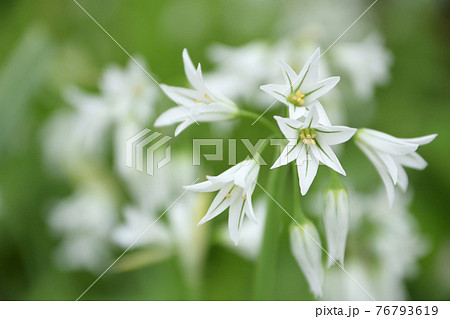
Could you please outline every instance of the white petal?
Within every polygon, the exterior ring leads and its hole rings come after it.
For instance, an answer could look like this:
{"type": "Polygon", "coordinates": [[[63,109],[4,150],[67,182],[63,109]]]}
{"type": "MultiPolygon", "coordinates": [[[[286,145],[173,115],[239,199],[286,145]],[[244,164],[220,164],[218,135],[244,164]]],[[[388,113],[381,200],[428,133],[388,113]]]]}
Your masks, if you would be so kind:
{"type": "Polygon", "coordinates": [[[437,136],[437,134],[431,134],[433,135],[422,136],[424,137],[412,138],[402,138],[401,140],[406,142],[415,144],[424,145],[429,143],[433,141],[437,136]]]}
{"type": "Polygon", "coordinates": [[[308,87],[304,94],[306,95],[304,99],[305,103],[310,103],[315,100],[322,96],[328,92],[333,88],[334,88],[341,78],[336,76],[332,77],[319,81],[308,87]]]}
{"type": "Polygon", "coordinates": [[[319,101],[314,101],[309,105],[310,109],[311,107],[315,107],[317,111],[319,118],[319,124],[326,126],[331,126],[331,123],[327,115],[325,110],[322,105],[319,101]]]}
{"type": "Polygon", "coordinates": [[[327,166],[331,168],[337,172],[345,176],[346,174],[339,161],[337,157],[329,145],[325,143],[321,143],[318,139],[318,144],[316,145],[311,145],[310,148],[317,160],[318,160],[327,166]]]}
{"type": "Polygon", "coordinates": [[[285,96],[290,94],[290,89],[289,85],[279,84],[268,84],[260,87],[260,89],[264,91],[269,94],[277,100],[287,105],[290,105],[285,96]]]}
{"type": "Polygon", "coordinates": [[[298,137],[298,130],[300,126],[301,128],[302,123],[295,120],[289,118],[285,118],[277,116],[274,116],[275,121],[276,120],[279,127],[284,136],[289,140],[296,140],[298,137]]]}
{"type": "Polygon", "coordinates": [[[317,298],[322,295],[323,271],[321,260],[321,256],[322,252],[320,244],[320,238],[318,232],[312,224],[305,224],[301,230],[299,227],[292,227],[290,231],[290,237],[291,251],[304,274],[306,278],[311,290],[317,298]]]}
{"type": "Polygon", "coordinates": [[[397,165],[391,155],[380,152],[379,151],[376,155],[381,161],[391,177],[392,181],[393,181],[394,185],[397,184],[398,178],[398,174],[397,165]]]}
{"type": "Polygon", "coordinates": [[[189,56],[187,49],[183,49],[183,57],[185,72],[188,79],[193,88],[200,92],[206,93],[206,89],[204,83],[201,72],[200,65],[199,66],[197,70],[195,68],[189,56]]]}
{"type": "Polygon", "coordinates": [[[176,87],[169,86],[162,84],[161,83],[161,88],[166,95],[175,102],[180,105],[189,105],[189,106],[194,104],[195,99],[197,99],[199,94],[196,91],[188,89],[176,87]]]}
{"type": "Polygon", "coordinates": [[[283,71],[283,75],[285,79],[286,84],[290,85],[288,86],[291,87],[292,87],[293,83],[297,77],[297,73],[286,63],[284,61],[280,61],[283,71]]]}
{"type": "Polygon", "coordinates": [[[381,161],[372,150],[368,148],[365,144],[357,141],[356,143],[361,150],[362,150],[372,163],[375,167],[381,177],[386,189],[389,202],[390,206],[391,207],[395,198],[395,193],[394,184],[384,165],[381,161]]]}
{"type": "Polygon", "coordinates": [[[332,189],[327,191],[325,194],[325,202],[324,223],[328,245],[329,253],[331,256],[328,261],[328,268],[334,263],[333,259],[342,263],[343,263],[345,253],[345,249],[349,220],[349,209],[347,192],[343,189],[337,190],[332,189]]]}
{"type": "Polygon", "coordinates": [[[412,168],[420,170],[424,169],[427,165],[427,162],[418,154],[414,152],[415,153],[412,153],[400,156],[396,156],[396,160],[402,165],[412,168]]]}
{"type": "Polygon", "coordinates": [[[311,106],[313,107],[310,107],[308,112],[307,112],[305,120],[300,128],[314,128],[318,126],[319,124],[319,117],[317,108],[315,106],[311,106]]]}
{"type": "Polygon", "coordinates": [[[227,183],[233,181],[235,177],[235,175],[241,168],[244,162],[240,162],[227,170],[221,173],[220,175],[216,176],[207,176],[207,179],[214,182],[219,183],[227,183]]]}
{"type": "MultiPolygon", "coordinates": [[[[305,195],[309,189],[316,175],[318,168],[318,161],[314,159],[308,159],[308,154],[306,154],[306,158],[300,159],[300,156],[297,160],[297,166],[301,195],[305,195]]],[[[303,147],[302,152],[304,149],[306,153],[307,147],[303,147]]]]}
{"type": "Polygon", "coordinates": [[[245,215],[244,210],[244,201],[243,199],[240,199],[233,201],[230,206],[228,226],[230,236],[236,246],[238,245],[240,227],[241,227],[243,219],[245,215]]]}
{"type": "Polygon", "coordinates": [[[406,172],[404,168],[399,164],[397,164],[398,178],[398,182],[397,182],[399,186],[404,192],[407,190],[408,182],[408,177],[406,172]]]}
{"type": "Polygon", "coordinates": [[[277,167],[286,165],[296,159],[299,155],[302,147],[302,143],[296,144],[291,143],[287,145],[284,149],[281,154],[272,166],[271,169],[277,168],[277,167]]]}
{"type": "Polygon", "coordinates": [[[343,143],[349,140],[356,133],[356,129],[344,126],[328,126],[318,125],[316,129],[318,137],[321,141],[326,143],[329,145],[334,145],[343,143]]]}
{"type": "Polygon", "coordinates": [[[307,111],[308,110],[304,107],[297,107],[291,104],[290,106],[289,104],[289,118],[296,120],[306,115],[307,111]]]}
{"type": "Polygon", "coordinates": [[[383,152],[396,155],[402,155],[416,151],[418,145],[406,142],[385,133],[369,129],[360,129],[358,133],[358,138],[371,147],[375,148],[383,152]]]}
{"type": "Polygon", "coordinates": [[[303,86],[304,79],[309,75],[310,71],[312,71],[311,73],[312,77],[313,78],[317,79],[317,74],[312,74],[314,72],[318,73],[317,72],[317,64],[313,65],[315,62],[319,60],[320,56],[320,49],[318,48],[308,59],[300,72],[295,80],[294,79],[293,86],[294,90],[296,90],[299,85],[303,86]],[[312,70],[310,70],[311,66],[312,64],[313,66],[312,70]]]}
{"type": "Polygon", "coordinates": [[[176,123],[184,121],[188,117],[186,113],[187,111],[188,110],[184,110],[180,107],[179,106],[171,108],[160,115],[157,119],[154,124],[155,127],[167,126],[176,123]]]}
{"type": "Polygon", "coordinates": [[[205,181],[200,183],[199,183],[189,186],[183,186],[183,188],[189,190],[189,191],[202,192],[211,192],[216,191],[224,187],[224,184],[220,183],[213,183],[210,181],[205,181]]]}
{"type": "Polygon", "coordinates": [[[255,222],[257,222],[257,221],[252,204],[252,200],[251,195],[252,197],[253,190],[249,191],[248,190],[246,194],[245,207],[245,212],[248,217],[255,222]]]}
{"type": "Polygon", "coordinates": [[[184,130],[189,126],[194,123],[194,120],[190,118],[187,119],[179,125],[177,127],[175,131],[174,135],[177,136],[184,130]]]}
{"type": "Polygon", "coordinates": [[[234,198],[232,197],[227,198],[226,196],[230,191],[234,185],[231,183],[223,187],[216,196],[213,201],[207,212],[200,222],[197,224],[200,225],[210,220],[215,217],[221,213],[230,205],[234,198]]]}

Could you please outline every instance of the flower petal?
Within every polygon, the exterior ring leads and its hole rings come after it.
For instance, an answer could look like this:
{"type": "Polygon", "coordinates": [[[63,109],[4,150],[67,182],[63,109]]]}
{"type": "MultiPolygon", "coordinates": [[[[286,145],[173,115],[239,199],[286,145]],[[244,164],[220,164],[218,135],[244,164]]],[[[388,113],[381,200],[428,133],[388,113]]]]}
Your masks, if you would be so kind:
{"type": "Polygon", "coordinates": [[[290,93],[290,89],[289,85],[281,84],[268,84],[260,87],[260,89],[269,94],[277,100],[289,106],[290,104],[285,97],[290,93]]]}
{"type": "Polygon", "coordinates": [[[286,165],[291,162],[295,160],[299,155],[303,144],[299,143],[298,144],[290,143],[284,149],[281,154],[272,166],[271,169],[277,168],[277,167],[286,165]]]}
{"type": "Polygon", "coordinates": [[[245,215],[244,210],[245,201],[242,199],[237,199],[232,202],[230,206],[228,226],[229,230],[229,234],[231,238],[236,246],[238,245],[239,236],[239,232],[242,224],[243,219],[245,215]]]}
{"type": "Polygon", "coordinates": [[[300,126],[301,128],[302,123],[297,121],[293,119],[280,117],[278,116],[273,116],[276,121],[281,131],[286,138],[286,139],[291,140],[297,140],[299,134],[298,130],[300,126]]]}
{"type": "Polygon", "coordinates": [[[186,120],[187,116],[186,111],[187,113],[187,110],[183,110],[180,106],[178,106],[169,109],[160,115],[156,120],[154,124],[155,127],[167,126],[176,123],[186,120]]]}
{"type": "Polygon", "coordinates": [[[327,166],[331,168],[337,172],[345,176],[346,174],[339,161],[337,157],[331,148],[327,143],[320,143],[320,141],[317,142],[319,143],[315,145],[311,145],[310,148],[315,158],[327,166]]]}
{"type": "Polygon", "coordinates": [[[388,173],[388,172],[384,165],[374,152],[363,143],[357,141],[356,143],[361,150],[362,150],[372,163],[375,167],[379,174],[385,186],[390,206],[391,208],[395,198],[395,190],[393,181],[388,173]]]}
{"type": "Polygon", "coordinates": [[[317,131],[317,138],[323,143],[330,145],[334,145],[343,143],[349,140],[356,133],[356,129],[344,126],[330,126],[318,125],[315,130],[317,131]]]}
{"type": "Polygon", "coordinates": [[[187,119],[179,125],[177,127],[175,131],[174,135],[177,136],[184,130],[189,126],[194,123],[194,120],[190,118],[187,119]]]}
{"type": "Polygon", "coordinates": [[[328,92],[333,88],[334,88],[339,81],[341,77],[335,76],[320,81],[315,83],[311,85],[306,89],[305,90],[305,95],[306,95],[304,99],[305,103],[310,103],[315,100],[322,96],[328,92]]]}
{"type": "MultiPolygon", "coordinates": [[[[284,61],[280,61],[282,69],[283,69],[283,75],[285,79],[285,83],[291,87],[292,87],[293,83],[293,81],[295,81],[297,77],[297,73],[286,63],[284,61]]],[[[291,91],[292,90],[288,91],[291,92],[291,91]]]]}
{"type": "Polygon", "coordinates": [[[206,181],[199,183],[189,186],[183,186],[183,188],[190,191],[201,192],[213,192],[218,190],[225,186],[224,185],[223,183],[214,183],[210,181],[206,181]]]}
{"type": "MultiPolygon", "coordinates": [[[[303,161],[301,161],[300,156],[297,160],[297,166],[301,195],[305,195],[309,189],[316,175],[318,168],[318,161],[314,159],[309,159],[306,153],[306,161],[303,157],[303,161]]],[[[307,148],[305,147],[301,150],[305,149],[305,153],[307,148]]]]}
{"type": "Polygon", "coordinates": [[[415,152],[413,153],[412,153],[400,156],[396,156],[397,161],[402,165],[408,167],[420,170],[422,170],[428,165],[426,161],[420,155],[415,152]]]}
{"type": "Polygon", "coordinates": [[[415,144],[424,145],[429,143],[433,141],[437,136],[437,134],[433,134],[425,136],[416,138],[405,138],[399,139],[406,142],[415,144]]]}
{"type": "Polygon", "coordinates": [[[416,151],[418,145],[403,141],[400,139],[392,136],[385,133],[365,128],[358,131],[358,138],[365,143],[371,147],[378,149],[379,151],[395,155],[402,155],[416,151]]]}
{"type": "Polygon", "coordinates": [[[230,184],[224,186],[219,192],[214,199],[206,214],[198,224],[199,225],[200,225],[210,220],[218,215],[224,211],[231,203],[235,198],[231,197],[226,197],[226,196],[232,189],[234,185],[232,183],[228,183],[230,184]]]}

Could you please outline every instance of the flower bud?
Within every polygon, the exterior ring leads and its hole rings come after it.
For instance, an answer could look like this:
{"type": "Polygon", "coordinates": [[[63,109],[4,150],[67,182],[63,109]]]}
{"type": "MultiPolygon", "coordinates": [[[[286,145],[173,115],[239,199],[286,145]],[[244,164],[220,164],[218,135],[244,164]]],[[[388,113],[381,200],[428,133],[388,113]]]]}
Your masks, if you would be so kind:
{"type": "Polygon", "coordinates": [[[290,230],[291,251],[304,274],[312,292],[313,292],[316,297],[320,297],[322,295],[323,271],[321,259],[322,251],[319,235],[314,225],[310,222],[306,222],[301,227],[293,225],[290,230]]]}

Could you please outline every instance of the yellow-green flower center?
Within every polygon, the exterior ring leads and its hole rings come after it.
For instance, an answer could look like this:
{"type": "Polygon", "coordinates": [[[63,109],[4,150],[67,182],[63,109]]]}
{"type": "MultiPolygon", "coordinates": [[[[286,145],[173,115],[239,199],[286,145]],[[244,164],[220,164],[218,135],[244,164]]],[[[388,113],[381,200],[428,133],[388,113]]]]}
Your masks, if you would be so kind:
{"type": "Polygon", "coordinates": [[[296,106],[302,106],[305,102],[303,98],[305,97],[305,95],[301,93],[302,92],[298,90],[290,95],[287,99],[288,102],[296,106]]]}
{"type": "Polygon", "coordinates": [[[314,145],[316,144],[316,139],[315,141],[316,136],[316,132],[315,134],[313,129],[306,128],[308,129],[299,130],[299,135],[300,139],[303,143],[307,145],[311,144],[314,145]]]}

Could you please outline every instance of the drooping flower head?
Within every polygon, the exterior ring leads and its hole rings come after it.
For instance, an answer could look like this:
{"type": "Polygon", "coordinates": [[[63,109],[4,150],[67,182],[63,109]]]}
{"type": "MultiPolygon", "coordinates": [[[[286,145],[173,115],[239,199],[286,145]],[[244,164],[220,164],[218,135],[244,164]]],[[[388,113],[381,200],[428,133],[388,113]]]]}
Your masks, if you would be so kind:
{"type": "Polygon", "coordinates": [[[301,193],[302,195],[306,194],[315,177],[320,162],[345,176],[345,172],[330,145],[334,145],[343,143],[350,139],[357,130],[344,126],[333,126],[329,124],[329,120],[320,116],[317,106],[313,105],[306,115],[296,119],[274,116],[282,132],[288,141],[288,143],[272,167],[272,169],[289,163],[296,160],[301,193]]]}
{"type": "Polygon", "coordinates": [[[437,134],[434,134],[416,138],[397,138],[382,132],[364,128],[365,129],[359,129],[357,134],[356,143],[374,165],[385,185],[389,201],[391,206],[395,198],[395,191],[394,186],[398,184],[403,191],[406,191],[408,184],[408,177],[403,166],[423,170],[428,164],[416,151],[419,146],[427,144],[433,141],[437,134]]]}
{"type": "Polygon", "coordinates": [[[320,297],[322,294],[323,275],[324,276],[321,259],[322,251],[319,234],[313,223],[307,222],[300,227],[296,225],[291,226],[290,233],[290,237],[291,251],[304,274],[306,278],[311,290],[316,297],[320,297]]]}
{"type": "Polygon", "coordinates": [[[175,132],[175,136],[182,132],[186,128],[190,125],[197,122],[209,122],[227,120],[235,117],[238,110],[237,106],[231,101],[220,95],[208,88],[203,78],[200,64],[195,68],[190,58],[186,49],[183,52],[183,58],[186,76],[193,89],[189,89],[164,85],[160,85],[163,90],[178,106],[172,108],[161,114],[154,124],[157,127],[170,125],[176,123],[181,123],[177,128],[175,132]]]}
{"type": "Polygon", "coordinates": [[[199,223],[199,226],[217,216],[229,207],[229,220],[228,224],[230,237],[236,245],[238,244],[239,232],[244,216],[246,215],[253,220],[256,221],[251,199],[256,183],[259,171],[259,165],[253,158],[239,163],[221,174],[217,176],[207,176],[208,181],[203,182],[184,188],[198,192],[208,192],[219,191],[208,210],[206,214],[199,223]]]}
{"type": "Polygon", "coordinates": [[[319,47],[307,61],[298,75],[289,65],[284,62],[281,62],[285,83],[283,84],[270,84],[261,86],[261,89],[288,106],[291,115],[297,107],[306,107],[333,88],[338,83],[340,79],[339,77],[332,77],[321,80],[318,80],[320,52],[319,47]]]}
{"type": "Polygon", "coordinates": [[[324,214],[323,219],[329,256],[328,263],[328,267],[332,266],[336,260],[343,263],[344,259],[347,235],[349,226],[349,218],[350,214],[348,194],[345,186],[339,183],[332,181],[329,187],[325,190],[324,197],[324,214]]]}

